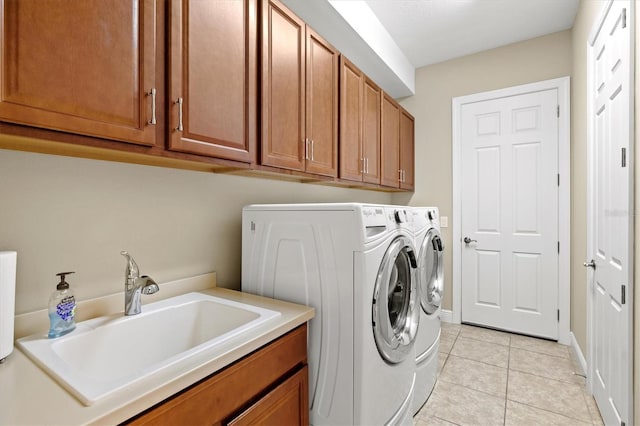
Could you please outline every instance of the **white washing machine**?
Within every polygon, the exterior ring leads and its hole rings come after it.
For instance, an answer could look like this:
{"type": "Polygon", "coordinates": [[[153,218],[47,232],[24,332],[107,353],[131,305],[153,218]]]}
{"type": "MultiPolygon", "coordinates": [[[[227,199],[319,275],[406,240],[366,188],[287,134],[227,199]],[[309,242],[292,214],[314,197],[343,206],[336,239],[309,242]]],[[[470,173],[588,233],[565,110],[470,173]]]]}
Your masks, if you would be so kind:
{"type": "Polygon", "coordinates": [[[444,248],[440,232],[439,210],[435,207],[412,207],[411,212],[417,256],[418,268],[417,272],[418,290],[420,297],[420,323],[415,347],[416,353],[416,385],[412,411],[414,416],[426,402],[436,382],[438,365],[438,355],[441,327],[440,315],[441,311],[441,300],[443,288],[443,256],[444,248]]]}
{"type": "Polygon", "coordinates": [[[355,425],[412,424],[412,405],[415,382],[415,343],[420,309],[416,283],[417,260],[406,210],[398,207],[347,203],[337,204],[254,205],[243,208],[242,231],[242,291],[313,306],[316,310],[314,318],[310,321],[308,338],[310,423],[316,425],[355,425]]]}

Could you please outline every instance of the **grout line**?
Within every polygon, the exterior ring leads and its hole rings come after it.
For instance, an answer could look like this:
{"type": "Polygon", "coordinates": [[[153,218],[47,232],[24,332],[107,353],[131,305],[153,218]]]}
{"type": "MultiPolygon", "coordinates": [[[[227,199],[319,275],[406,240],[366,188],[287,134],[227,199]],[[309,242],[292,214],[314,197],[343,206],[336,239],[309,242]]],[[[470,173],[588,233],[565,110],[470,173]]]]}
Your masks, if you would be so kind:
{"type": "Polygon", "coordinates": [[[537,410],[543,411],[554,415],[563,417],[569,420],[578,421],[584,423],[589,423],[584,420],[585,419],[580,419],[568,416],[564,414],[560,413],[533,405],[521,401],[513,400],[509,400],[515,403],[529,407],[534,409],[537,410]]]}
{"type": "Polygon", "coordinates": [[[506,386],[505,393],[504,410],[503,425],[506,425],[506,420],[507,408],[508,400],[509,384],[510,366],[511,344],[511,336],[509,342],[510,343],[508,351],[507,364],[507,373],[506,386]]]}

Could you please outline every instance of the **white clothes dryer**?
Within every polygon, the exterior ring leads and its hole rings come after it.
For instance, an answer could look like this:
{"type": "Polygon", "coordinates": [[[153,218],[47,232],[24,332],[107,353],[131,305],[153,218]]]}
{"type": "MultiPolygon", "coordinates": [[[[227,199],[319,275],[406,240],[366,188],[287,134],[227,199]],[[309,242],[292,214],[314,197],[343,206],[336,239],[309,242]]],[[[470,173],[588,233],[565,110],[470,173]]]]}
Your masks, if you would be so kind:
{"type": "Polygon", "coordinates": [[[418,253],[417,261],[418,265],[417,277],[418,283],[418,292],[420,296],[420,320],[418,333],[416,341],[416,385],[412,410],[414,416],[428,399],[436,382],[438,366],[438,356],[441,326],[440,316],[443,285],[443,256],[444,248],[440,232],[440,221],[438,207],[413,207],[412,212],[412,220],[416,249],[418,253]]]}
{"type": "Polygon", "coordinates": [[[242,231],[242,291],[313,306],[316,314],[309,324],[308,346],[310,423],[316,425],[355,425],[412,424],[412,406],[415,377],[415,342],[420,308],[416,284],[417,262],[407,210],[397,207],[345,203],[336,204],[253,205],[243,208],[242,231]]]}

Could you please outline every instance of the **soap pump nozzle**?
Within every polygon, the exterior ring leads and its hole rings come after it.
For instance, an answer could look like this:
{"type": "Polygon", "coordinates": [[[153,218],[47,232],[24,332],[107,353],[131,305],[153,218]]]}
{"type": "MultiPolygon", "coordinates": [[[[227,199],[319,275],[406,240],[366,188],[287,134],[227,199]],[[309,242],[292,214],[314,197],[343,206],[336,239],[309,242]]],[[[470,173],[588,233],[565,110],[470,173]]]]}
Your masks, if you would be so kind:
{"type": "Polygon", "coordinates": [[[69,271],[71,272],[61,272],[55,275],[60,277],[60,281],[57,285],[57,290],[65,290],[69,288],[69,285],[65,280],[66,275],[72,274],[76,272],[73,271],[69,271]]]}

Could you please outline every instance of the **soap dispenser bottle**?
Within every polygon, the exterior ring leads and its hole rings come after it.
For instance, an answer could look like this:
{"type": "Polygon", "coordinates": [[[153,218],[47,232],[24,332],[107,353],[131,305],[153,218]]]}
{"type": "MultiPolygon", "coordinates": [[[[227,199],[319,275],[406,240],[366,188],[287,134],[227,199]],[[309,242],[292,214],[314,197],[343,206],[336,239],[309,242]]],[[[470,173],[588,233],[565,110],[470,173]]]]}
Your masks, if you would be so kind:
{"type": "Polygon", "coordinates": [[[54,338],[62,336],[74,330],[76,326],[75,323],[75,312],[76,304],[74,295],[68,284],[65,280],[65,276],[75,272],[62,272],[55,275],[60,276],[60,281],[57,285],[56,290],[52,294],[49,301],[49,305],[48,309],[50,322],[50,329],[48,335],[49,338],[54,338]]]}

